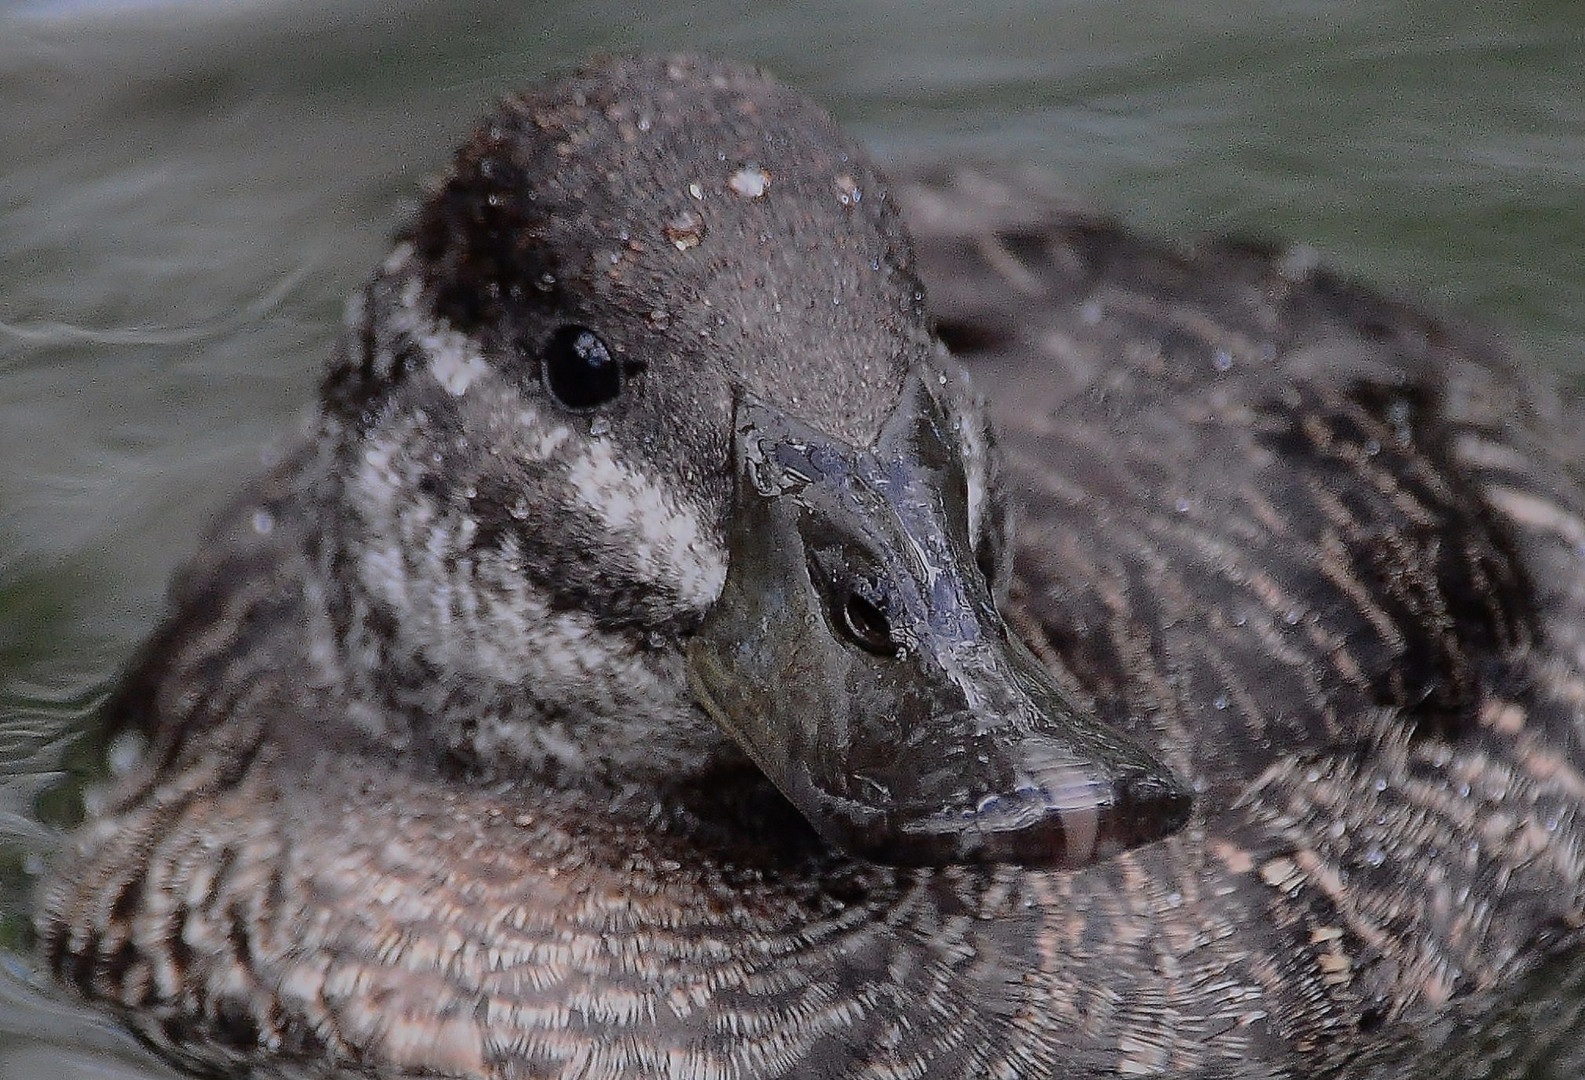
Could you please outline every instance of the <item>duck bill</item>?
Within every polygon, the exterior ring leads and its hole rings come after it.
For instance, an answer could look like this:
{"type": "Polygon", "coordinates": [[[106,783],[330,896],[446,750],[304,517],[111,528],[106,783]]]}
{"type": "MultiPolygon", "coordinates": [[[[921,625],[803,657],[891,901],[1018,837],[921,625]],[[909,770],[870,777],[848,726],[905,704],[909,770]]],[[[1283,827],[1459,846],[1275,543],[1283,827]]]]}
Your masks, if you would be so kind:
{"type": "Polygon", "coordinates": [[[1128,735],[1085,711],[1009,633],[970,550],[967,482],[942,410],[917,372],[872,448],[852,448],[768,404],[746,397],[738,402],[735,429],[736,489],[728,574],[722,594],[687,647],[691,683],[701,704],[826,839],[864,858],[901,865],[1007,861],[1033,866],[1076,867],[1172,833],[1186,821],[1192,800],[1170,771],[1128,735]]]}

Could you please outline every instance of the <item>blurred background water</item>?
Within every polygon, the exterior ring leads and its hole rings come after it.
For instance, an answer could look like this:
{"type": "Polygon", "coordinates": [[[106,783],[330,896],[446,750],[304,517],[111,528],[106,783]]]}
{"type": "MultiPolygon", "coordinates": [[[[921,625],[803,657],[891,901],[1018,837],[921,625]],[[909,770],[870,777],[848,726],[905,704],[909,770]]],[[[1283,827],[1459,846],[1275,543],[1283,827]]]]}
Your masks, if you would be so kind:
{"type": "MultiPolygon", "coordinates": [[[[166,1075],[118,1029],[52,991],[29,954],[29,893],[74,812],[61,784],[91,770],[90,715],[107,680],[158,616],[164,581],[205,520],[309,401],[345,296],[362,278],[458,137],[497,94],[602,50],[689,47],[761,63],[814,95],[896,167],[965,156],[1048,168],[1075,191],[1153,234],[1245,233],[1309,243],[1333,266],[1504,329],[1541,368],[1585,388],[1585,12],[1571,2],[1229,0],[1204,6],[1124,0],[1004,0],[971,6],[894,0],[762,4],[750,11],[715,2],[620,4],[97,0],[0,0],[0,1079],[166,1075]]],[[[1506,1046],[1483,1076],[1579,1077],[1585,1037],[1557,1038],[1578,1026],[1585,975],[1565,961],[1491,1006],[1415,1070],[1439,1076],[1473,1044],[1506,1046]]]]}

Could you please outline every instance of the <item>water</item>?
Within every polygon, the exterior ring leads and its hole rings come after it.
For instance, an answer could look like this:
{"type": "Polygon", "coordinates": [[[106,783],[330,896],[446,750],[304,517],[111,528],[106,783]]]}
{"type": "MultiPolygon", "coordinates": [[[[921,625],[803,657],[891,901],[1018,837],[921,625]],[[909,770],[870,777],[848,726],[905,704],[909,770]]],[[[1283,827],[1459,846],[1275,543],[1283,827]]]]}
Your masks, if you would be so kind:
{"type": "MultiPolygon", "coordinates": [[[[904,165],[961,156],[1037,164],[1142,228],[1165,236],[1234,231],[1309,242],[1333,265],[1506,329],[1541,366],[1585,387],[1585,35],[1574,3],[1228,1],[1209,6],[1114,0],[949,5],[882,0],[767,5],[750,13],[722,3],[655,4],[640,17],[627,4],[255,3],[0,1],[0,1078],[165,1075],[130,1039],[49,989],[26,950],[28,891],[73,811],[58,789],[95,758],[79,737],[108,678],[156,618],[164,581],[206,518],[308,401],[343,299],[380,255],[389,232],[416,205],[416,181],[440,169],[451,145],[496,94],[599,50],[692,47],[763,63],[818,97],[887,159],[904,165]]],[[[1516,1057],[1494,1075],[1578,1077],[1584,1048],[1533,1051],[1576,1022],[1585,975],[1555,967],[1485,1017],[1475,1040],[1509,1046],[1516,1057]]],[[[1456,1046],[1421,1068],[1432,1075],[1460,1056],[1456,1046]]]]}

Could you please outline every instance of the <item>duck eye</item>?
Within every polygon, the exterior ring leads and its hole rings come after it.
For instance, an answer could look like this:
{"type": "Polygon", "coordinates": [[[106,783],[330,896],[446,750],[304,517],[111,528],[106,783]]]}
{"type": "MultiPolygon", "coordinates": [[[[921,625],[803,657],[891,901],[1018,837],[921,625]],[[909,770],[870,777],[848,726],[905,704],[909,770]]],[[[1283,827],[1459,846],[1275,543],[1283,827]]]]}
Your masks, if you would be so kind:
{"type": "Polygon", "coordinates": [[[541,355],[541,380],[547,391],[565,408],[577,411],[593,410],[617,398],[623,389],[623,370],[606,345],[593,331],[581,326],[569,325],[557,329],[546,342],[541,355]]]}
{"type": "Polygon", "coordinates": [[[883,656],[894,655],[898,650],[885,614],[873,603],[856,593],[850,593],[839,608],[837,623],[844,633],[864,650],[883,656]]]}

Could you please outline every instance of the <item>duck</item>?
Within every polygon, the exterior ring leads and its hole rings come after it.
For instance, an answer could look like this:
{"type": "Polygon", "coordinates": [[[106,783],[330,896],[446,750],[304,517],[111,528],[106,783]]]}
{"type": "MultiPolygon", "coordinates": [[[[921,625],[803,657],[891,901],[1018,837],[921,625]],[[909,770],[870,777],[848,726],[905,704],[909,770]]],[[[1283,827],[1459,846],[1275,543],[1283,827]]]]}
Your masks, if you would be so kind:
{"type": "Polygon", "coordinates": [[[172,587],[169,610],[105,704],[104,733],[141,748],[42,888],[35,922],[42,955],[58,979],[184,1067],[235,1074],[513,1078],[1335,1076],[1566,952],[1585,923],[1585,497],[1578,413],[1494,338],[1330,273],[1305,249],[1225,240],[1175,245],[1140,237],[1028,177],[959,166],[891,182],[818,106],[757,70],[685,54],[602,58],[505,101],[474,130],[349,309],[312,419],[218,518],[172,587]]]}

